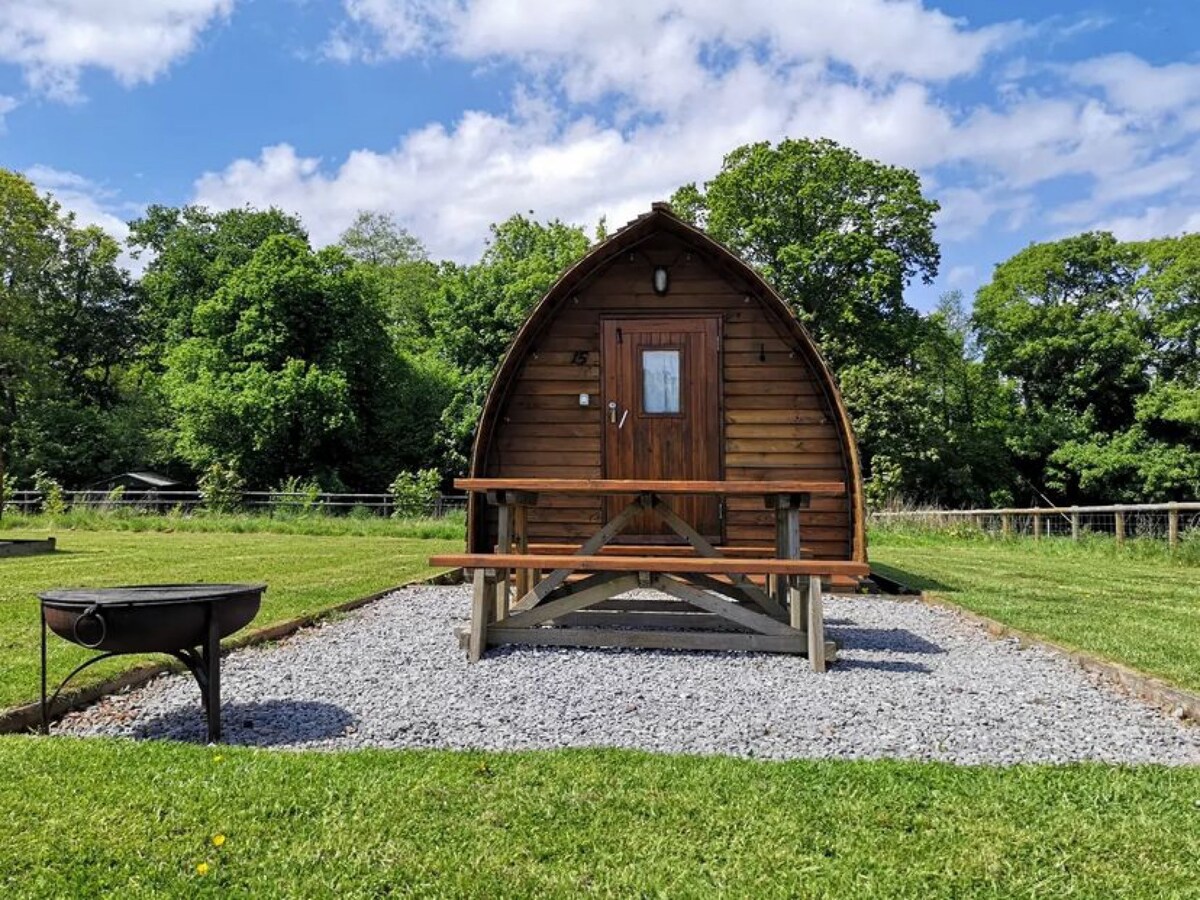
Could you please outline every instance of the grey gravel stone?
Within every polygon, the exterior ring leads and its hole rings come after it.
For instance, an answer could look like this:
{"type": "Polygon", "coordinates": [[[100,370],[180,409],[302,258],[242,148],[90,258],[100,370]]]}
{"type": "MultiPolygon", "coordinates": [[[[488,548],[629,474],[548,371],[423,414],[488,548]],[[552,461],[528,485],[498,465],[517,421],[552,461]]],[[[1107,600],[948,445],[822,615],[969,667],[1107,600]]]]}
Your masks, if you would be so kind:
{"type": "MultiPolygon", "coordinates": [[[[403,590],[343,618],[305,630],[279,644],[236,651],[225,658],[222,671],[224,739],[231,744],[336,749],[368,746],[503,749],[614,746],[660,751],[770,758],[812,757],[937,759],[965,763],[1094,760],[1135,763],[1200,764],[1200,731],[1121,693],[1057,654],[991,638],[950,611],[880,598],[826,598],[827,635],[843,643],[837,662],[826,674],[813,673],[801,657],[760,654],[557,648],[493,649],[480,663],[468,664],[452,631],[467,620],[469,593],[464,587],[417,586],[403,590]]],[[[110,698],[65,718],[58,730],[78,734],[204,740],[198,691],[190,676],[164,676],[138,690],[110,698]]]]}

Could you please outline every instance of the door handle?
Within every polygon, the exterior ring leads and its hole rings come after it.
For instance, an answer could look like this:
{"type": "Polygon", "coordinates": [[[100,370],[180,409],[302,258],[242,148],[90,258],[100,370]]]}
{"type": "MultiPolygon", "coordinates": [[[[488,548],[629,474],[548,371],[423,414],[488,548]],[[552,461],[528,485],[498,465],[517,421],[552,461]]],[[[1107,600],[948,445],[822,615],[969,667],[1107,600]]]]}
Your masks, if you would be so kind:
{"type": "Polygon", "coordinates": [[[627,408],[623,413],[621,417],[618,426],[619,431],[624,425],[629,413],[627,408]]]}

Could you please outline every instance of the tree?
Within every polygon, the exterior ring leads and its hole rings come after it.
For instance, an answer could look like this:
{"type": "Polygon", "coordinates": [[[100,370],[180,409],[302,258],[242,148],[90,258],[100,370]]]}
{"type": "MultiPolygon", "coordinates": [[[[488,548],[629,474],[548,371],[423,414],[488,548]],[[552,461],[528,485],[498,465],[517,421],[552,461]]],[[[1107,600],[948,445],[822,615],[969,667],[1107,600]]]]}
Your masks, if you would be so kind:
{"type": "Polygon", "coordinates": [[[270,485],[289,477],[317,477],[325,486],[383,489],[398,470],[421,463],[407,453],[427,451],[412,435],[430,433],[442,406],[426,396],[428,384],[414,393],[414,372],[390,345],[382,312],[357,265],[337,247],[313,253],[304,239],[288,233],[266,237],[244,264],[230,271],[209,297],[195,304],[189,334],[170,345],[165,357],[164,388],[176,417],[175,450],[192,466],[201,470],[215,463],[230,465],[252,485],[270,485]]]}
{"type": "Polygon", "coordinates": [[[443,265],[439,292],[429,310],[437,353],[461,372],[461,380],[442,418],[445,467],[450,471],[464,471],[487,387],[507,345],[532,308],[565,269],[584,255],[589,244],[583,229],[555,220],[543,225],[518,214],[491,228],[492,237],[478,264],[465,266],[449,263],[443,265]]]}
{"type": "Polygon", "coordinates": [[[903,360],[917,338],[919,316],[903,302],[903,289],[916,277],[929,284],[937,272],[941,254],[933,237],[933,218],[939,204],[922,196],[919,178],[914,172],[870,160],[829,140],[784,140],[774,147],[765,142],[745,145],[726,156],[721,171],[701,188],[685,184],[672,197],[674,208],[755,266],[811,328],[823,350],[836,366],[869,358],[893,364],[903,360]]]}
{"type": "Polygon", "coordinates": [[[192,314],[198,305],[212,296],[231,274],[246,263],[266,240],[275,235],[288,235],[307,240],[307,236],[298,219],[275,208],[260,210],[247,208],[216,212],[200,206],[168,207],[157,205],[150,207],[143,218],[131,222],[128,242],[135,255],[147,253],[151,256],[140,281],[146,304],[143,320],[145,342],[154,357],[164,344],[177,342],[192,335],[192,314]]]}
{"type": "Polygon", "coordinates": [[[97,227],[81,228],[52,199],[39,197],[31,184],[21,176],[0,169],[0,271],[3,281],[0,309],[0,445],[12,461],[13,472],[26,478],[40,468],[67,482],[81,483],[138,462],[144,450],[153,404],[137,375],[139,296],[127,273],[118,266],[119,246],[97,227]]]}
{"type": "MultiPolygon", "coordinates": [[[[41,198],[28,180],[8,170],[0,169],[0,494],[6,482],[14,430],[21,411],[35,384],[48,375],[37,341],[37,307],[45,270],[54,258],[55,248],[49,234],[55,218],[55,211],[41,198]]],[[[4,498],[0,495],[0,512],[4,506],[4,498]]]]}
{"type": "Polygon", "coordinates": [[[1064,500],[1104,502],[1179,498],[1200,492],[1200,366],[1195,351],[1200,335],[1200,235],[1123,244],[1107,233],[1090,233],[1050,243],[1032,245],[997,267],[991,283],[979,291],[974,314],[986,362],[1012,385],[1020,401],[1008,441],[1029,481],[1046,485],[1064,500]]]}
{"type": "Polygon", "coordinates": [[[973,336],[958,291],[943,295],[936,311],[921,320],[920,338],[907,365],[890,367],[874,359],[846,367],[841,380],[844,395],[854,414],[865,466],[867,497],[878,506],[896,500],[950,506],[1004,504],[1011,502],[1012,469],[1004,439],[1012,406],[1011,393],[973,357],[973,336]]]}
{"type": "Polygon", "coordinates": [[[773,285],[812,332],[823,352],[839,372],[845,397],[860,439],[872,500],[878,502],[898,496],[930,502],[953,502],[981,494],[973,467],[979,464],[967,447],[979,448],[956,406],[951,415],[950,395],[961,393],[960,383],[978,378],[964,367],[963,340],[955,341],[942,321],[926,320],[904,302],[903,291],[914,279],[931,282],[941,261],[932,226],[938,203],[924,198],[916,173],[867,159],[829,140],[784,140],[774,147],[766,142],[746,145],[727,155],[720,172],[702,187],[686,184],[671,198],[675,209],[747,260],[773,285]]]}
{"type": "Polygon", "coordinates": [[[359,213],[354,222],[340,237],[338,244],[351,258],[359,261],[368,280],[387,313],[393,338],[402,351],[418,354],[428,349],[432,339],[432,328],[429,318],[429,306],[438,290],[439,276],[438,267],[428,259],[427,251],[420,241],[403,228],[389,215],[364,211],[359,213]]]}

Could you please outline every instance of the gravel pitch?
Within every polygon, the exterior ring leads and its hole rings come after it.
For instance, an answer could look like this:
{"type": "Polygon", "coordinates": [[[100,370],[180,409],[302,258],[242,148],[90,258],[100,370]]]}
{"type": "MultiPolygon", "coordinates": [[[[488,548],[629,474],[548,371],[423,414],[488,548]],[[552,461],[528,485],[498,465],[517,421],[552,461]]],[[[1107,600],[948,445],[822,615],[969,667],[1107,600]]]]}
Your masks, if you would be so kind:
{"type": "MultiPolygon", "coordinates": [[[[468,617],[469,591],[462,587],[409,587],[343,618],[305,630],[279,644],[241,650],[226,656],[222,671],[225,740],[230,743],[293,748],[423,747],[503,750],[595,746],[770,758],[824,757],[936,759],[968,764],[1087,760],[1138,763],[1200,764],[1200,729],[1185,725],[1107,686],[1057,654],[991,638],[950,611],[880,598],[826,598],[827,634],[844,644],[836,663],[826,675],[813,674],[804,658],[759,654],[553,648],[494,649],[480,664],[468,664],[452,631],[468,617]]],[[[190,676],[164,676],[135,691],[112,697],[63,719],[59,732],[204,741],[198,691],[190,676]]]]}

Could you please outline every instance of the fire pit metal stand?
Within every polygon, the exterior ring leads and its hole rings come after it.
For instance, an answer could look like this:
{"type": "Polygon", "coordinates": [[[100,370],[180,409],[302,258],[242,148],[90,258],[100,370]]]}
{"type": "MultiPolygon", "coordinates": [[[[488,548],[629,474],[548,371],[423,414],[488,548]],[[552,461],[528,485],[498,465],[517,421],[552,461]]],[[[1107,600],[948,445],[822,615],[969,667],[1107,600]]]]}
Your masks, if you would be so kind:
{"type": "Polygon", "coordinates": [[[89,667],[113,656],[135,653],[166,653],[178,659],[192,674],[200,689],[210,744],[221,740],[220,667],[220,640],[249,623],[257,612],[265,585],[154,585],[125,588],[50,591],[41,595],[41,680],[40,705],[42,732],[48,734],[51,711],[61,692],[73,678],[89,667]],[[102,651],[74,668],[48,698],[47,634],[50,630],[81,646],[102,651]]]}

